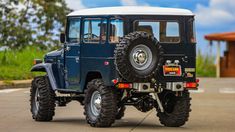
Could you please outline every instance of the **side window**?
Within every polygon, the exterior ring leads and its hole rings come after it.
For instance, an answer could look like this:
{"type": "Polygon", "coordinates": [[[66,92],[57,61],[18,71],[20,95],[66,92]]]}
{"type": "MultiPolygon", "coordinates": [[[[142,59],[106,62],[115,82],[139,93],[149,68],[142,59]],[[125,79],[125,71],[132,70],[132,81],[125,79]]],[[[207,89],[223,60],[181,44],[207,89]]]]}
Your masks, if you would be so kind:
{"type": "Polygon", "coordinates": [[[101,38],[101,43],[105,43],[106,39],[107,31],[107,19],[103,19],[105,20],[102,20],[102,24],[100,24],[101,34],[100,32],[101,38]]]}
{"type": "Polygon", "coordinates": [[[97,19],[85,19],[84,22],[84,28],[83,39],[84,43],[92,43],[96,44],[100,43],[100,39],[102,44],[103,43],[106,41],[107,29],[107,20],[97,19]]]}
{"type": "Polygon", "coordinates": [[[179,23],[177,22],[161,21],[160,22],[160,39],[159,37],[160,42],[171,43],[179,43],[180,41],[180,34],[179,23]]]}
{"type": "Polygon", "coordinates": [[[167,34],[165,35],[168,37],[179,37],[179,27],[178,23],[174,22],[167,22],[166,31],[167,34]]]}
{"type": "Polygon", "coordinates": [[[124,34],[123,29],[123,21],[119,19],[111,19],[110,21],[109,36],[109,42],[112,43],[118,43],[121,37],[123,37],[124,34]]]}
{"type": "Polygon", "coordinates": [[[195,24],[194,19],[190,19],[189,22],[189,35],[190,39],[189,37],[191,43],[196,43],[196,37],[195,28],[195,24]]]}
{"type": "Polygon", "coordinates": [[[70,18],[68,24],[69,22],[68,35],[68,42],[79,42],[80,40],[80,18],[70,18]]]}

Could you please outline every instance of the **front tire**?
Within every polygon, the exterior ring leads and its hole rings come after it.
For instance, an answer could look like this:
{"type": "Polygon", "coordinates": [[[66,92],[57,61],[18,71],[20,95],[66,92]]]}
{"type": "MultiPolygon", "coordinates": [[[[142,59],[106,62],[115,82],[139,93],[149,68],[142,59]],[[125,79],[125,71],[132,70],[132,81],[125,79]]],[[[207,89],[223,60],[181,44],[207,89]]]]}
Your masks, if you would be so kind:
{"type": "Polygon", "coordinates": [[[55,107],[55,93],[52,89],[51,87],[47,76],[38,76],[40,77],[35,77],[33,81],[32,80],[32,85],[30,91],[30,102],[32,117],[35,121],[50,121],[53,119],[55,107]]]}
{"type": "Polygon", "coordinates": [[[191,99],[189,95],[189,92],[185,90],[185,91],[182,92],[182,96],[175,96],[175,93],[171,91],[163,91],[159,96],[163,106],[164,110],[164,112],[158,112],[157,115],[158,116],[161,123],[162,124],[165,126],[170,127],[179,127],[185,124],[189,117],[189,113],[191,112],[190,105],[191,107],[190,101],[191,99]]]}
{"type": "Polygon", "coordinates": [[[86,117],[87,122],[93,127],[109,127],[113,124],[115,120],[115,116],[117,111],[117,100],[115,91],[112,87],[108,87],[104,85],[104,82],[100,79],[94,79],[87,84],[87,88],[85,91],[84,109],[85,111],[84,113],[86,117]]]}

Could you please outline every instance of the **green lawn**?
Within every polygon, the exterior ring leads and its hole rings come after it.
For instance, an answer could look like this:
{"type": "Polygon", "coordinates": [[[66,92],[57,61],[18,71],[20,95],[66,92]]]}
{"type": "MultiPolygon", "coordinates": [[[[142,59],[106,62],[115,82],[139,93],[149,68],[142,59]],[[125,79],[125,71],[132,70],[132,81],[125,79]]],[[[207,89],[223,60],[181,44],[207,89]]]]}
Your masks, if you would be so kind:
{"type": "Polygon", "coordinates": [[[27,47],[21,51],[16,50],[2,51],[0,53],[0,80],[14,80],[31,79],[34,75],[35,77],[35,73],[31,73],[30,70],[33,64],[34,57],[35,58],[43,58],[44,54],[48,51],[43,51],[37,48],[30,46],[28,47],[27,47]]]}
{"type": "MultiPolygon", "coordinates": [[[[20,51],[16,50],[12,50],[0,52],[0,80],[15,80],[30,79],[39,73],[31,73],[30,70],[33,64],[33,59],[38,58],[42,59],[45,53],[49,52],[45,50],[39,50],[41,49],[34,47],[30,46],[20,51]]],[[[208,56],[202,55],[199,50],[197,58],[197,76],[210,77],[215,77],[216,73],[216,71],[214,63],[215,58],[212,56],[208,56]]]]}

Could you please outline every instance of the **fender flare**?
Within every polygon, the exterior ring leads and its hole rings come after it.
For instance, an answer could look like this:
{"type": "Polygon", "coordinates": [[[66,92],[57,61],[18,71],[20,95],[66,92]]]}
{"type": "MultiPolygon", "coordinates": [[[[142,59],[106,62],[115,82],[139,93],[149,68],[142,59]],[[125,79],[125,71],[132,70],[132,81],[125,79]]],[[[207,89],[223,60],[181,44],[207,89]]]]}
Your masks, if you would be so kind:
{"type": "Polygon", "coordinates": [[[57,90],[58,89],[57,85],[53,72],[52,68],[52,64],[50,63],[40,63],[35,65],[31,68],[31,72],[35,72],[39,71],[42,72],[46,72],[50,82],[51,86],[53,90],[57,90]]]}

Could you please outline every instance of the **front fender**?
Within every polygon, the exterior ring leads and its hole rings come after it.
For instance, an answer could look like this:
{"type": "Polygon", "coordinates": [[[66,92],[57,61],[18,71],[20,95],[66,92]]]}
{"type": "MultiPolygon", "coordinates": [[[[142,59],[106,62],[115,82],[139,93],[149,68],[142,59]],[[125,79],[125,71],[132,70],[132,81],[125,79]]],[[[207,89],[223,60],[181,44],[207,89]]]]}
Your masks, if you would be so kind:
{"type": "Polygon", "coordinates": [[[55,90],[58,88],[55,78],[53,72],[52,68],[52,64],[50,63],[40,63],[35,65],[34,65],[31,70],[31,72],[38,72],[36,71],[42,72],[46,72],[50,82],[52,89],[55,90]]]}

